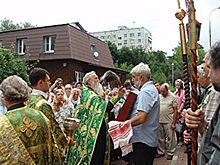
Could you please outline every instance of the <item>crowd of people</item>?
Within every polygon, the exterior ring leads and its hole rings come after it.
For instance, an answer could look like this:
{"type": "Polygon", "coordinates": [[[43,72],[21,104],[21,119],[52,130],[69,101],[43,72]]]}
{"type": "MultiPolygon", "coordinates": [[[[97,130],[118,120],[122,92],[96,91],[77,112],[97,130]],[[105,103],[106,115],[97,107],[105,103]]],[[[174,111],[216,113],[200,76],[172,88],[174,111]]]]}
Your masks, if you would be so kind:
{"type": "MultiPolygon", "coordinates": [[[[219,164],[220,147],[219,140],[219,133],[220,123],[219,119],[220,89],[220,42],[216,42],[212,47],[203,60],[203,64],[197,67],[197,78],[199,87],[204,89],[202,95],[197,99],[198,109],[194,113],[190,108],[185,110],[185,105],[184,82],[180,79],[175,80],[176,91],[172,93],[169,89],[169,84],[165,83],[160,86],[160,82],[151,82],[151,70],[147,64],[141,63],[136,66],[131,70],[133,86],[130,80],[126,80],[122,86],[111,88],[110,84],[105,82],[101,84],[98,76],[95,71],[91,71],[85,74],[82,82],[74,82],[70,84],[63,84],[63,80],[59,78],[51,85],[49,72],[42,68],[33,68],[29,75],[30,82],[32,88],[30,88],[24,80],[16,75],[10,76],[3,81],[0,86],[1,97],[0,108],[0,164],[72,164],[105,165],[113,163],[110,148],[116,142],[111,139],[108,128],[108,124],[112,119],[114,122],[125,103],[130,91],[137,94],[129,113],[129,118],[124,121],[118,121],[117,124],[124,124],[128,130],[132,131],[132,136],[125,140],[132,145],[132,150],[127,155],[122,157],[120,152],[118,157],[125,164],[144,165],[153,164],[155,158],[163,157],[167,152],[167,160],[172,160],[177,145],[182,145],[191,141],[191,134],[185,131],[179,131],[176,126],[181,124],[184,130],[185,126],[191,128],[198,128],[198,153],[197,164],[219,164]],[[66,130],[63,124],[66,117],[80,119],[79,128],[70,134],[70,131],[66,130]]],[[[117,132],[115,136],[125,136],[117,132]]]]}

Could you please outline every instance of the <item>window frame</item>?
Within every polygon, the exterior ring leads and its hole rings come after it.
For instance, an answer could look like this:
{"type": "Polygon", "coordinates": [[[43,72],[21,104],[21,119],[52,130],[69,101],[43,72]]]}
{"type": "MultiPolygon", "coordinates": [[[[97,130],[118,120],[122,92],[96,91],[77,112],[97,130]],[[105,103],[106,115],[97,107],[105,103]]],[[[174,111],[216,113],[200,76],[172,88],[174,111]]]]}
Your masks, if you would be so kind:
{"type": "Polygon", "coordinates": [[[134,37],[134,33],[130,33],[130,37],[134,37]]]}
{"type": "Polygon", "coordinates": [[[17,39],[17,54],[20,55],[24,55],[26,50],[27,44],[27,38],[21,38],[17,39]]]}
{"type": "Polygon", "coordinates": [[[83,73],[79,71],[75,71],[75,76],[76,82],[82,82],[82,79],[83,73]]]}
{"type": "Polygon", "coordinates": [[[56,37],[56,35],[52,35],[50,36],[45,36],[44,39],[44,52],[47,53],[53,53],[55,49],[56,37]],[[55,40],[52,46],[52,39],[54,36],[55,40]],[[48,45],[48,49],[47,51],[47,47],[48,45]],[[53,45],[53,50],[52,48],[53,45]],[[47,42],[48,41],[50,42],[47,42]]]}

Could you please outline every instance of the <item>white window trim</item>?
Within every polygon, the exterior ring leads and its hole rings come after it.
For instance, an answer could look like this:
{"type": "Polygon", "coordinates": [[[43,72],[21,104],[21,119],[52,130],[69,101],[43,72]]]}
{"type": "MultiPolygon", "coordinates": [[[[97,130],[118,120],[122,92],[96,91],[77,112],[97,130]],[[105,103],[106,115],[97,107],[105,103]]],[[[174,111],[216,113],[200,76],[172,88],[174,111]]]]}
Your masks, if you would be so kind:
{"type": "Polygon", "coordinates": [[[18,54],[21,55],[25,54],[25,49],[23,52],[24,46],[24,40],[28,41],[26,40],[28,39],[18,39],[18,43],[17,41],[18,45],[17,44],[18,48],[17,46],[18,52],[18,54]],[[21,46],[21,52],[19,52],[20,48],[21,46]],[[20,41],[22,41],[21,44],[20,46],[20,41]]]}
{"type": "Polygon", "coordinates": [[[75,74],[76,82],[82,82],[82,72],[78,71],[75,71],[75,74]]]}
{"type": "MultiPolygon", "coordinates": [[[[44,40],[45,44],[45,52],[49,52],[50,53],[55,51],[53,50],[51,50],[51,38],[54,37],[56,38],[56,36],[49,36],[45,36],[45,42],[44,40]],[[47,50],[47,38],[49,37],[49,50],[47,50]]],[[[54,47],[55,47],[55,46],[54,45],[54,47]]]]}

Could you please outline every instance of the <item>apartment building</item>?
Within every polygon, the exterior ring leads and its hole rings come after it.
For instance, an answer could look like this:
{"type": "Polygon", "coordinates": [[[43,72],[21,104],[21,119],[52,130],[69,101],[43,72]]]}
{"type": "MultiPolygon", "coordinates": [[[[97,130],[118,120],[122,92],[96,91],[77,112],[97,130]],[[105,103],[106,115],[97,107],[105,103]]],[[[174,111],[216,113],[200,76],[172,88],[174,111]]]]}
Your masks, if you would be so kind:
{"type": "Polygon", "coordinates": [[[145,48],[145,51],[148,52],[152,51],[152,35],[148,30],[143,27],[137,28],[129,28],[125,26],[118,26],[118,28],[119,29],[115,30],[106,31],[94,32],[89,33],[94,36],[103,41],[110,41],[113,43],[115,43],[118,48],[119,49],[120,49],[124,46],[131,47],[129,48],[136,47],[141,47],[145,48]]]}

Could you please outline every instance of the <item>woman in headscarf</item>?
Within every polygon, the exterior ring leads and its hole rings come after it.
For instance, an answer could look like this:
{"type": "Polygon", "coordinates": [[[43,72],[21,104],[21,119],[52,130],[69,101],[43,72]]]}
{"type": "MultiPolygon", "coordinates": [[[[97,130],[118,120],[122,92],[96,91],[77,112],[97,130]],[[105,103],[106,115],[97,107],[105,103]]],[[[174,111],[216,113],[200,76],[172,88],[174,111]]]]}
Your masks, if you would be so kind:
{"type": "Polygon", "coordinates": [[[74,86],[74,88],[76,88],[80,90],[80,93],[79,93],[81,97],[82,86],[82,82],[76,82],[74,86]]]}
{"type": "MultiPolygon", "coordinates": [[[[182,112],[184,105],[185,100],[185,96],[183,87],[183,83],[181,79],[177,79],[175,82],[176,90],[174,93],[175,97],[176,96],[178,104],[178,108],[177,109],[178,115],[177,122],[180,123],[184,123],[184,120],[182,118],[182,112]]],[[[183,133],[180,133],[176,132],[177,138],[177,143],[179,143],[179,145],[183,144],[183,133]]]]}
{"type": "Polygon", "coordinates": [[[64,99],[69,100],[70,99],[70,95],[71,95],[72,88],[71,84],[66,84],[65,86],[65,90],[64,99]]]}
{"type": "Polygon", "coordinates": [[[75,88],[73,89],[72,89],[69,101],[74,105],[74,107],[75,109],[77,105],[80,101],[80,89],[75,88]]]}
{"type": "Polygon", "coordinates": [[[4,98],[1,90],[0,92],[0,98],[1,96],[0,103],[0,116],[4,115],[7,111],[7,109],[4,102],[4,98]]]}
{"type": "Polygon", "coordinates": [[[56,90],[55,94],[55,98],[53,104],[52,102],[52,106],[55,116],[55,117],[58,123],[62,126],[63,126],[64,118],[67,117],[73,117],[74,113],[74,107],[72,103],[65,99],[64,98],[64,93],[63,89],[60,89],[56,90]]]}

